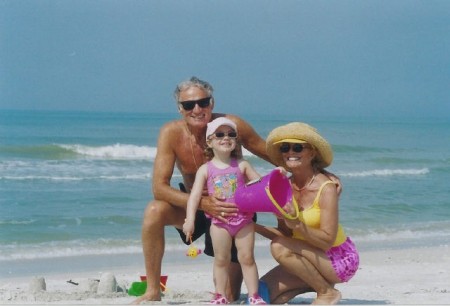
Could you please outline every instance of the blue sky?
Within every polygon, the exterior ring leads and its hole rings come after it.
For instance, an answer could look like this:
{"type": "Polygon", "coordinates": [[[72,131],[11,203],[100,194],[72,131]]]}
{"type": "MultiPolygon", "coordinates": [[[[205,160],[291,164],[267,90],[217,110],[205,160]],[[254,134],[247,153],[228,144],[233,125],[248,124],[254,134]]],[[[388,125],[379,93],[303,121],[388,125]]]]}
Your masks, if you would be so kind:
{"type": "Polygon", "coordinates": [[[194,75],[210,81],[215,88],[216,110],[240,114],[251,113],[267,113],[279,116],[290,114],[307,115],[369,116],[450,117],[450,1],[381,1],[310,1],[272,0],[237,1],[105,0],[80,0],[48,1],[0,0],[0,109],[127,111],[150,112],[176,112],[171,93],[178,82],[194,75]]]}

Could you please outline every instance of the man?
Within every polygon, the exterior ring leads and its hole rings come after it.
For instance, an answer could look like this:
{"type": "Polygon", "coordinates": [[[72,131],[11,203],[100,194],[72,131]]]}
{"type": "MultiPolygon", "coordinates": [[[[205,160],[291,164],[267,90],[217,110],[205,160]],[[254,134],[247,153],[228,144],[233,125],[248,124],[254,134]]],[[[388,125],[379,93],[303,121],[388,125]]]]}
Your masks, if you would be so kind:
{"type": "MultiPolygon", "coordinates": [[[[206,145],[205,135],[208,122],[220,116],[225,116],[236,123],[240,142],[245,148],[254,154],[268,161],[264,141],[247,122],[236,116],[212,113],[214,106],[213,89],[210,84],[193,76],[190,80],[180,83],[174,93],[181,119],[166,123],[161,129],[159,135],[153,173],[153,190],[154,200],[149,203],[145,211],[142,229],[142,240],[147,278],[147,292],[135,301],[136,304],[145,301],[157,301],[161,300],[159,283],[165,242],[164,233],[165,226],[174,226],[181,231],[186,215],[186,206],[189,195],[185,192],[189,192],[194,182],[196,171],[205,162],[204,149],[206,145]],[[181,191],[172,187],[170,183],[175,164],[182,175],[185,191],[181,191]]],[[[236,213],[237,209],[235,204],[223,202],[213,197],[208,197],[206,190],[200,204],[193,240],[206,233],[205,244],[205,254],[213,256],[211,241],[208,236],[209,228],[209,222],[204,215],[204,211],[220,219],[236,213]]],[[[229,269],[229,282],[227,290],[227,297],[231,302],[239,298],[242,281],[242,273],[236,255],[232,254],[233,262],[229,269]]],[[[181,237],[185,240],[184,234],[180,232],[181,237]]]]}

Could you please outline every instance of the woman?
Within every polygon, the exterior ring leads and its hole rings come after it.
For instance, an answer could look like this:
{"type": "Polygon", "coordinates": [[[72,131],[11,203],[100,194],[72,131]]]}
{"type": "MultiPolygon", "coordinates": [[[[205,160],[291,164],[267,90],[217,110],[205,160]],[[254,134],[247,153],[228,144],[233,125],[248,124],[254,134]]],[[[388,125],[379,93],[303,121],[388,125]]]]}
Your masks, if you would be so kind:
{"type": "Polygon", "coordinates": [[[278,217],[278,229],[270,228],[258,225],[256,231],[271,240],[271,252],[278,265],[261,278],[262,284],[268,287],[271,304],[280,304],[285,303],[300,293],[315,291],[318,295],[312,304],[336,304],[341,298],[340,292],[334,288],[334,284],[346,282],[355,274],[359,264],[358,252],[350,238],[346,236],[338,217],[338,195],[336,186],[324,173],[323,169],[331,164],[333,155],[330,145],[314,128],[304,123],[294,122],[274,129],[269,135],[266,142],[267,152],[274,164],[285,168],[293,174],[290,179],[293,190],[293,201],[289,204],[287,209],[294,215],[299,212],[298,218],[293,219],[278,217]]]}

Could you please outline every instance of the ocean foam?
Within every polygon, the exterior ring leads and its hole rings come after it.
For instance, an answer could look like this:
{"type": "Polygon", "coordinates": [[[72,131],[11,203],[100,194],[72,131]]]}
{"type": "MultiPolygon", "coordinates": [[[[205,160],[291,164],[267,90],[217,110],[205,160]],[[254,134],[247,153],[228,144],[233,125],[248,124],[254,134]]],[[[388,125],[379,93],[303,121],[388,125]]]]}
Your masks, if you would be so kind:
{"type": "Polygon", "coordinates": [[[378,169],[366,171],[356,172],[339,173],[339,176],[346,177],[359,177],[382,176],[411,176],[424,175],[429,173],[430,172],[428,168],[424,168],[420,169],[378,169]]]}
{"type": "Polygon", "coordinates": [[[95,147],[78,144],[70,145],[58,145],[63,148],[74,152],[80,155],[91,157],[110,159],[125,159],[148,160],[154,160],[156,153],[156,148],[147,146],[141,146],[126,144],[120,144],[119,143],[112,145],[95,147]]]}

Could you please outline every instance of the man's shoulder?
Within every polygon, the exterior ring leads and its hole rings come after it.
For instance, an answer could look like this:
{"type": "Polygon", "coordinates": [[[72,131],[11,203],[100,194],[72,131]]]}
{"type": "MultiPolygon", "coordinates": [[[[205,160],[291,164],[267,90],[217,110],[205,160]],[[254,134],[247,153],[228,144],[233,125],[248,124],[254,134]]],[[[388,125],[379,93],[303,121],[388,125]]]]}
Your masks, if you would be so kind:
{"type": "Polygon", "coordinates": [[[163,125],[161,129],[166,131],[180,129],[178,128],[183,128],[184,121],[182,120],[174,120],[167,122],[163,125]]]}
{"type": "Polygon", "coordinates": [[[183,122],[182,120],[174,120],[164,124],[161,128],[159,132],[159,138],[162,139],[171,140],[168,142],[172,142],[175,141],[175,142],[179,141],[179,137],[184,134],[182,132],[184,127],[183,122]]]}

